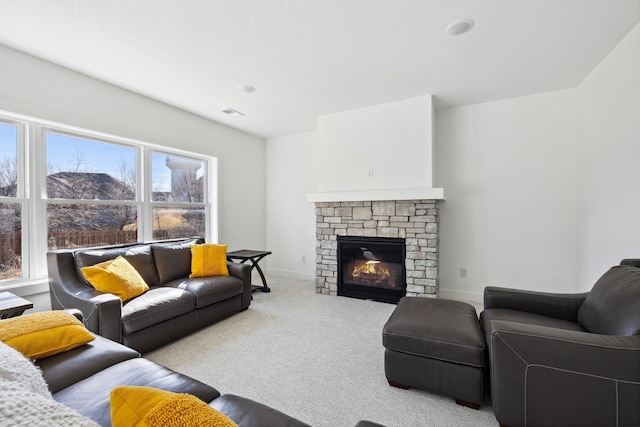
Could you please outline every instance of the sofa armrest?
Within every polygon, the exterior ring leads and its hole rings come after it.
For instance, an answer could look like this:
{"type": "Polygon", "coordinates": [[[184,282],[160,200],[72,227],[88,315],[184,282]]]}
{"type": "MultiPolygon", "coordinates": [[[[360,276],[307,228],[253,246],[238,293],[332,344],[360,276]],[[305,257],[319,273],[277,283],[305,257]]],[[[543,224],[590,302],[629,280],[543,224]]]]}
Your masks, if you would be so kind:
{"type": "Polygon", "coordinates": [[[243,290],[241,300],[241,309],[243,310],[248,308],[251,302],[251,290],[252,292],[251,283],[251,271],[252,269],[250,265],[228,261],[227,264],[228,270],[230,275],[236,277],[240,278],[243,282],[243,290]]]}
{"type": "Polygon", "coordinates": [[[116,342],[122,342],[121,315],[122,300],[115,295],[98,291],[85,285],[78,277],[72,251],[52,251],[47,254],[47,261],[51,303],[53,309],[77,309],[82,312],[84,325],[91,331],[116,342]]]}
{"type": "Polygon", "coordinates": [[[577,322],[578,311],[588,293],[570,294],[563,294],[532,291],[498,287],[486,287],[484,290],[484,309],[493,308],[509,309],[533,313],[556,318],[570,321],[577,322]]]}
{"type": "Polygon", "coordinates": [[[603,335],[504,321],[492,321],[493,331],[490,340],[490,368],[493,405],[497,420],[503,425],[640,425],[640,408],[637,404],[640,398],[640,336],[623,337],[603,335]]]}

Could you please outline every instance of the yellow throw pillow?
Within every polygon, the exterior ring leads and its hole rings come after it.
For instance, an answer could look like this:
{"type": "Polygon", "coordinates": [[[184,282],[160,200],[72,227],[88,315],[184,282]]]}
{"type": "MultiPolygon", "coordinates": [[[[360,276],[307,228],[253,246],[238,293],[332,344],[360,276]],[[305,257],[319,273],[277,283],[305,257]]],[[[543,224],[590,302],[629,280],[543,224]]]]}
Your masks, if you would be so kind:
{"type": "Polygon", "coordinates": [[[95,338],[76,317],[65,311],[48,311],[29,314],[0,321],[0,340],[19,351],[26,357],[32,359],[39,359],[67,351],[83,345],[95,339],[95,338]]]}
{"type": "Polygon", "coordinates": [[[192,262],[190,278],[209,276],[228,276],[227,260],[226,255],[227,245],[209,244],[196,244],[191,247],[192,262]]]}
{"type": "Polygon", "coordinates": [[[223,414],[208,405],[193,395],[185,394],[179,394],[154,388],[138,386],[121,386],[113,389],[110,394],[111,423],[113,427],[188,427],[192,426],[231,427],[237,427],[236,423],[223,414]]]}
{"type": "Polygon", "coordinates": [[[121,298],[123,302],[135,297],[149,290],[149,287],[142,277],[128,261],[123,256],[119,256],[113,260],[106,261],[95,265],[81,268],[82,273],[89,283],[97,290],[114,294],[121,298]]]}

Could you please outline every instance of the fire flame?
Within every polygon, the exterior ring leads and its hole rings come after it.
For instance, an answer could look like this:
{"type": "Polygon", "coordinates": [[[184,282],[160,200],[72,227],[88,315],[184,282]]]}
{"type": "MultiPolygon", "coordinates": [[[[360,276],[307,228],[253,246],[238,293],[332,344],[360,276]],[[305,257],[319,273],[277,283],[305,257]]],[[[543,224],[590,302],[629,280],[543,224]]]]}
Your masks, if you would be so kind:
{"type": "Polygon", "coordinates": [[[381,262],[379,261],[367,261],[366,263],[359,265],[354,266],[354,271],[353,269],[352,277],[358,277],[361,275],[382,275],[390,277],[390,273],[388,269],[380,266],[376,266],[381,262]]]}

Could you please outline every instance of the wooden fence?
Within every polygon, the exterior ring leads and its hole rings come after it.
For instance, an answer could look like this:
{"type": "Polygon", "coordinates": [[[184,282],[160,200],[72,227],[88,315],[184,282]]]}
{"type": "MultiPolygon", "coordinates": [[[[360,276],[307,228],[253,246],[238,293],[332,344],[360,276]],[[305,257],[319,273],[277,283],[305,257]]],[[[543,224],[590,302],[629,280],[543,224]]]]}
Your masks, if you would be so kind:
{"type": "MultiPolygon", "coordinates": [[[[48,250],[87,247],[109,245],[136,242],[138,238],[137,231],[108,230],[104,231],[66,231],[49,233],[48,244],[48,250]]],[[[0,265],[4,265],[8,262],[19,262],[22,251],[22,237],[20,233],[0,233],[0,265]]],[[[154,231],[154,239],[163,239],[169,237],[169,233],[165,230],[159,231],[154,231]]]]}
{"type": "Polygon", "coordinates": [[[0,233],[0,266],[10,263],[20,263],[20,256],[22,248],[21,234],[17,233],[0,233]]]}
{"type": "Polygon", "coordinates": [[[135,242],[137,241],[137,230],[128,231],[116,230],[107,230],[105,231],[65,231],[49,233],[48,246],[49,250],[57,249],[86,247],[97,246],[135,242]]]}

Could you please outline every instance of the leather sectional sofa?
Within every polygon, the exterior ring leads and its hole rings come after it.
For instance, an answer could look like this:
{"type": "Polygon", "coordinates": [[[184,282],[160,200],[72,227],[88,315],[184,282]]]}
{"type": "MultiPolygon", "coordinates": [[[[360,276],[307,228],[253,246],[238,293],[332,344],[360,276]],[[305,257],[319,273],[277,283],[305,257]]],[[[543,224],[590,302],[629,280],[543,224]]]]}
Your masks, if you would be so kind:
{"type": "Polygon", "coordinates": [[[251,267],[244,264],[228,262],[229,276],[212,276],[197,278],[189,278],[191,267],[191,246],[205,241],[200,237],[118,245],[70,250],[59,250],[48,252],[47,258],[52,309],[79,309],[83,314],[85,324],[90,331],[143,353],[147,352],[248,308],[251,302],[251,267]],[[114,259],[122,255],[140,274],[151,290],[124,303],[117,295],[97,291],[84,278],[80,268],[114,259]]]}
{"type": "MultiPolygon", "coordinates": [[[[150,399],[147,406],[129,407],[122,416],[122,393],[115,400],[112,391],[118,387],[128,386],[130,394],[137,392],[130,386],[147,388],[142,393],[161,391],[191,395],[223,414],[241,427],[310,427],[308,424],[259,402],[232,394],[222,394],[213,387],[144,358],[136,351],[127,347],[91,333],[57,327],[47,328],[40,324],[37,331],[22,332],[48,342],[43,346],[31,346],[22,341],[10,338],[11,346],[0,341],[0,425],[74,426],[81,427],[111,426],[114,421],[122,425],[140,425],[150,409],[160,403],[157,397],[144,396],[150,399]],[[88,343],[56,353],[60,347],[51,340],[57,336],[70,345],[69,337],[75,336],[72,340],[92,338],[88,343]],[[45,356],[34,361],[22,354],[17,348],[27,352],[44,348],[55,351],[53,355],[45,356]]],[[[169,406],[175,416],[184,418],[172,420],[174,425],[194,422],[191,411],[196,407],[192,404],[179,409],[169,406]]],[[[198,419],[208,425],[219,425],[220,417],[212,411],[205,411],[209,413],[198,419]]],[[[355,427],[385,427],[380,424],[362,420],[355,427]]],[[[125,405],[142,404],[139,398],[127,401],[125,405]]],[[[67,310],[81,320],[82,314],[77,310],[67,310]]],[[[163,425],[156,420],[152,425],[163,425]]]]}
{"type": "Polygon", "coordinates": [[[186,393],[194,395],[229,417],[242,427],[264,426],[309,427],[307,424],[265,405],[249,399],[230,394],[222,395],[213,387],[181,374],[141,357],[137,351],[99,336],[95,340],[75,349],[36,361],[55,400],[76,411],[81,415],[103,426],[111,426],[110,391],[117,386],[142,386],[156,388],[178,393],[186,393]]]}

